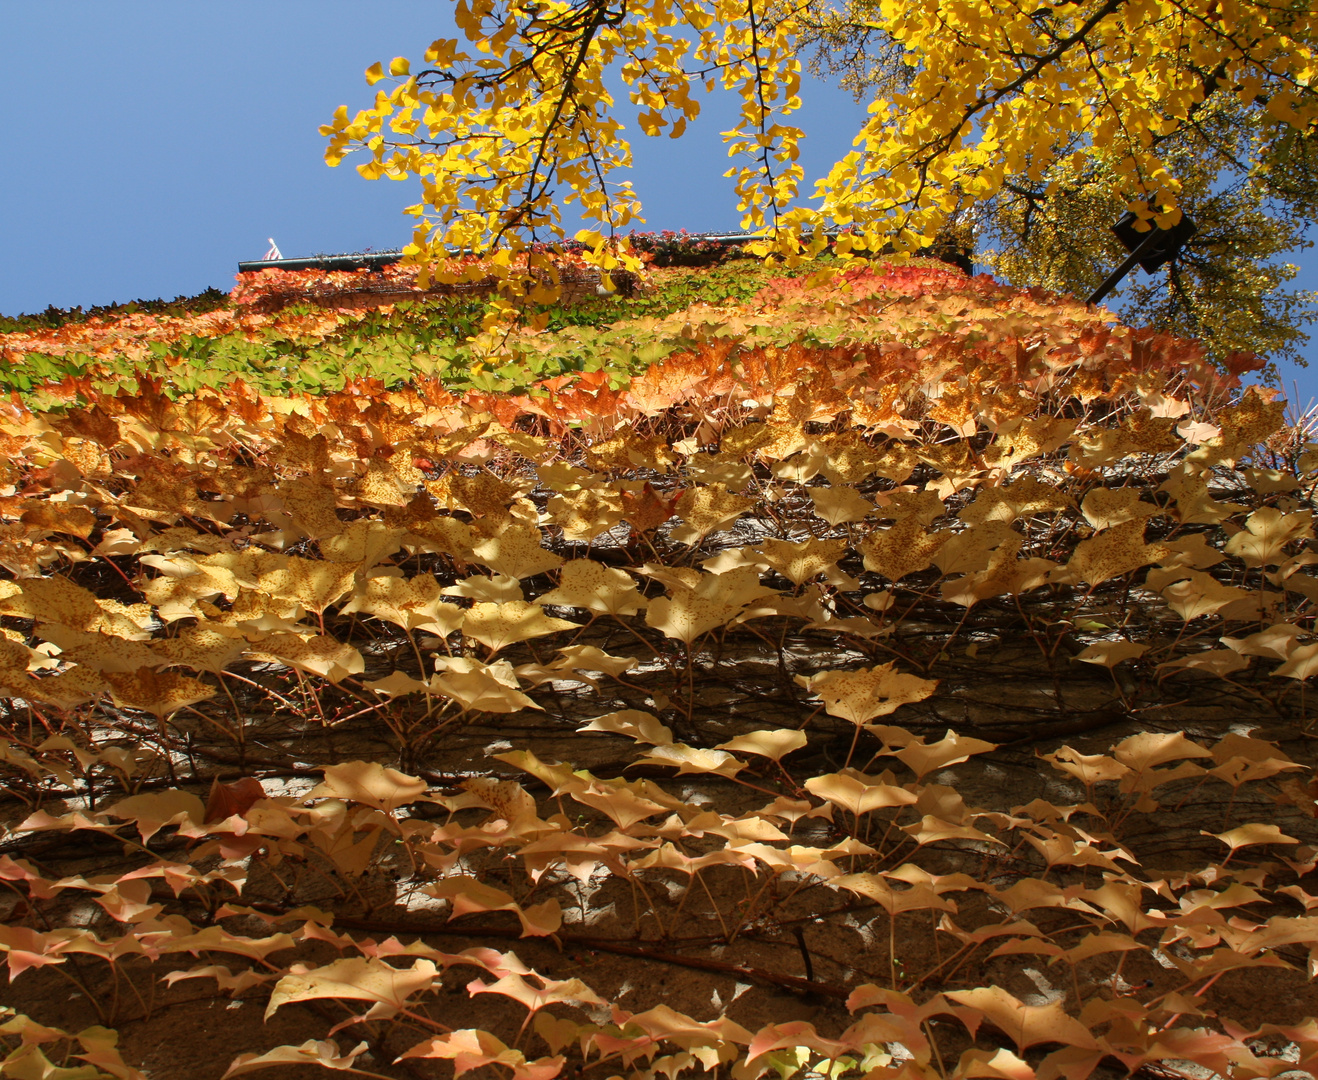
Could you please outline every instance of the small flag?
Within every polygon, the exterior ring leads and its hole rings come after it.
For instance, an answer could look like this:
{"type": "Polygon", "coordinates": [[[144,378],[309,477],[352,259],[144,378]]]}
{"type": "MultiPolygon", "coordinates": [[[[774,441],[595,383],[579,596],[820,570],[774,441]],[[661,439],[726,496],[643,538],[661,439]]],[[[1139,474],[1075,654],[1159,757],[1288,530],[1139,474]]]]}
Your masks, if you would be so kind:
{"type": "Polygon", "coordinates": [[[263,257],[263,261],[282,260],[283,256],[272,237],[267,239],[270,245],[268,250],[263,257]]]}

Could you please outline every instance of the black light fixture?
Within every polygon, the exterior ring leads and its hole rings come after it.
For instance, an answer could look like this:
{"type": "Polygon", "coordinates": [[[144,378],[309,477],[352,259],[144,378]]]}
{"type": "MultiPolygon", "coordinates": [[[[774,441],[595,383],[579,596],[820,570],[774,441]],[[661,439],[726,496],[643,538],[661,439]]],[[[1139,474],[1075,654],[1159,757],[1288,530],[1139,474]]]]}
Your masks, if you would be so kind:
{"type": "Polygon", "coordinates": [[[1135,229],[1137,214],[1128,212],[1110,228],[1129,252],[1128,257],[1118,266],[1089,298],[1088,303],[1095,304],[1105,298],[1138,263],[1149,275],[1155,272],[1178,254],[1184,245],[1197,231],[1197,227],[1184,213],[1179,223],[1169,229],[1164,229],[1151,222],[1148,232],[1140,232],[1135,229]]]}

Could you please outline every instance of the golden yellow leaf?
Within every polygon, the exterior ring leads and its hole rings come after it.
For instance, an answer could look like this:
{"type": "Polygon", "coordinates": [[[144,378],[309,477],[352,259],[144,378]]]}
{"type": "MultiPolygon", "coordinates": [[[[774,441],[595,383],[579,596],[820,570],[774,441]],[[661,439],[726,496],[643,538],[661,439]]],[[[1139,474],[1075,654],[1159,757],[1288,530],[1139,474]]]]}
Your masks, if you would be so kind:
{"type": "Polygon", "coordinates": [[[853,671],[823,671],[810,676],[795,676],[795,682],[823,700],[828,713],[861,725],[879,716],[889,715],[905,704],[927,699],[938,687],[938,681],[896,671],[896,660],[869,669],[863,668],[853,671]]]}
{"type": "Polygon", "coordinates": [[[1271,674],[1275,676],[1282,676],[1302,681],[1318,673],[1318,643],[1297,647],[1292,650],[1286,662],[1274,669],[1271,674]]]}
{"type": "Polygon", "coordinates": [[[458,605],[443,601],[438,581],[432,575],[418,575],[412,578],[384,575],[367,578],[358,584],[351,597],[341,610],[345,614],[361,612],[410,630],[422,630],[443,637],[461,628],[464,612],[458,605]]]}
{"type": "Polygon", "coordinates": [[[813,539],[802,541],[764,540],[758,548],[770,566],[797,586],[834,568],[847,549],[845,539],[821,540],[813,539]]]}
{"type": "Polygon", "coordinates": [[[375,958],[353,957],[338,960],[322,967],[310,968],[302,964],[296,965],[276,983],[265,1012],[266,1021],[283,1005],[295,1002],[328,998],[366,1001],[372,1003],[370,1015],[383,1018],[394,1015],[407,1004],[410,997],[432,987],[438,976],[438,969],[432,961],[422,958],[415,960],[410,968],[399,968],[375,958]]]}
{"type": "Polygon", "coordinates": [[[1198,670],[1222,677],[1229,675],[1248,667],[1249,661],[1230,649],[1210,650],[1192,654],[1174,661],[1165,662],[1156,666],[1161,678],[1164,673],[1181,670],[1198,670]]]}
{"type": "Polygon", "coordinates": [[[878,809],[912,805],[917,802],[917,795],[894,782],[890,774],[875,777],[852,769],[847,769],[840,772],[815,776],[805,782],[805,788],[816,796],[856,816],[878,809]]]}
{"type": "Polygon", "coordinates": [[[750,601],[773,592],[759,584],[757,573],[751,567],[740,567],[721,574],[709,574],[699,577],[693,588],[674,583],[670,597],[659,597],[649,601],[646,613],[646,623],[670,637],[690,644],[705,633],[729,623],[750,601]]]}
{"type": "Polygon", "coordinates": [[[735,492],[744,489],[752,480],[753,472],[742,458],[720,453],[714,454],[698,453],[688,458],[683,470],[685,475],[701,485],[719,485],[735,492]]]}
{"type": "Polygon", "coordinates": [[[0,599],[0,613],[62,624],[73,629],[89,630],[103,614],[93,593],[61,577],[57,577],[25,578],[19,586],[21,590],[0,599]]]}
{"type": "Polygon", "coordinates": [[[336,684],[348,676],[362,673],[365,669],[364,659],[358,650],[328,635],[303,636],[295,633],[274,633],[249,648],[248,655],[254,659],[271,661],[326,678],[336,684]]]}
{"type": "Polygon", "coordinates": [[[159,672],[146,666],[134,672],[105,672],[103,676],[116,705],[152,713],[162,719],[181,708],[213,697],[217,691],[201,681],[173,672],[159,672]]]}
{"type": "Polygon", "coordinates": [[[777,729],[756,731],[717,745],[716,749],[737,753],[747,753],[765,757],[776,762],[788,754],[805,746],[808,742],[804,732],[797,729],[777,729]]]}
{"type": "Polygon", "coordinates": [[[277,494],[297,528],[314,539],[332,536],[344,528],[344,524],[336,514],[337,496],[333,486],[325,478],[316,476],[302,476],[284,482],[277,488],[277,494]]]}
{"type": "Polygon", "coordinates": [[[276,599],[295,601],[308,611],[321,614],[331,605],[353,590],[360,563],[326,562],[306,559],[296,556],[289,556],[283,566],[261,575],[256,586],[276,599]]]}
{"type": "Polygon", "coordinates": [[[414,801],[427,791],[426,781],[374,763],[358,760],[326,766],[324,770],[324,780],[307,793],[308,798],[342,799],[389,812],[414,801]]]}
{"type": "Polygon", "coordinates": [[[1065,567],[1067,574],[1075,580],[1094,586],[1154,562],[1161,556],[1162,548],[1144,543],[1145,519],[1137,518],[1112,527],[1094,537],[1080,542],[1065,567]]]}
{"type": "Polygon", "coordinates": [[[876,512],[875,505],[857,492],[853,487],[845,486],[816,487],[807,488],[813,503],[815,516],[833,526],[862,520],[876,512]]]}
{"type": "Polygon", "coordinates": [[[924,570],[931,566],[935,555],[953,534],[945,530],[933,533],[927,533],[915,514],[900,519],[892,528],[871,532],[859,545],[865,568],[895,582],[910,574],[924,570]]]}
{"type": "Polygon", "coordinates": [[[186,626],[172,637],[152,642],[152,650],[159,658],[162,668],[178,665],[197,671],[209,671],[213,675],[217,675],[243,654],[244,644],[228,635],[201,624],[193,626],[186,626]]]}
{"type": "Polygon", "coordinates": [[[1131,768],[1112,757],[1100,754],[1086,755],[1068,746],[1063,746],[1054,753],[1038,755],[1044,760],[1048,761],[1055,768],[1077,778],[1086,786],[1090,786],[1098,782],[1119,780],[1131,772],[1131,768]]]}
{"type": "Polygon", "coordinates": [[[654,746],[648,753],[636,759],[635,764],[644,764],[677,767],[679,776],[690,774],[702,775],[711,774],[732,778],[746,766],[726,751],[692,747],[685,744],[666,743],[654,746]]]}
{"type": "Polygon", "coordinates": [[[541,709],[537,704],[518,689],[519,683],[513,668],[505,661],[496,661],[487,665],[467,657],[437,657],[436,672],[429,684],[432,692],[443,694],[457,702],[464,711],[479,711],[499,713],[510,713],[528,709],[541,709]]]}
{"type": "Polygon", "coordinates": [[[480,642],[495,652],[510,644],[565,630],[577,630],[579,625],[570,621],[548,616],[540,605],[524,601],[512,601],[505,603],[477,603],[465,612],[462,625],[463,634],[480,642]]]}
{"type": "Polygon", "coordinates": [[[636,741],[656,745],[672,744],[672,731],[652,714],[639,710],[630,709],[609,713],[595,718],[576,730],[580,732],[594,731],[624,735],[636,741]]]}
{"type": "Polygon", "coordinates": [[[915,772],[918,779],[922,779],[928,772],[967,760],[973,755],[985,753],[997,748],[997,744],[958,734],[948,729],[944,737],[936,743],[926,744],[923,739],[912,739],[892,754],[915,772]]]}
{"type": "Polygon", "coordinates": [[[562,566],[564,559],[542,547],[542,535],[539,529],[531,525],[517,524],[503,529],[496,535],[473,544],[473,559],[497,572],[521,579],[531,577],[562,566]]]}
{"type": "Polygon", "coordinates": [[[536,598],[536,604],[580,608],[600,613],[620,616],[637,614],[648,603],[637,589],[634,581],[626,572],[590,559],[576,559],[563,564],[558,587],[536,598]]]}
{"type": "Polygon", "coordinates": [[[441,589],[442,595],[464,597],[479,602],[503,603],[526,600],[519,578],[502,574],[474,574],[441,589]]]}
{"type": "Polygon", "coordinates": [[[1299,840],[1283,833],[1277,825],[1254,822],[1240,826],[1223,833],[1212,833],[1201,831],[1201,835],[1212,836],[1222,841],[1233,853],[1243,847],[1270,844],[1299,844],[1299,840]]]}
{"type": "Polygon", "coordinates": [[[1246,520],[1245,530],[1238,532],[1227,541],[1226,552],[1239,558],[1249,567],[1278,565],[1286,559],[1284,548],[1285,544],[1313,537],[1313,516],[1311,512],[1299,511],[1287,514],[1273,507],[1261,507],[1246,520]]]}
{"type": "Polygon", "coordinates": [[[402,528],[390,528],[377,519],[360,519],[345,526],[337,534],[321,540],[318,545],[324,560],[334,563],[351,564],[359,568],[359,572],[368,571],[399,550],[406,530],[402,528]]]}
{"type": "Polygon", "coordinates": [[[1161,511],[1156,505],[1141,501],[1139,490],[1132,488],[1111,489],[1099,487],[1091,491],[1082,502],[1081,509],[1085,518],[1096,531],[1101,531],[1115,525],[1156,515],[1161,511]]]}
{"type": "Polygon", "coordinates": [[[1151,647],[1145,644],[1119,640],[1095,642],[1072,658],[1077,661],[1112,668],[1121,663],[1142,656],[1151,647]]]}
{"type": "Polygon", "coordinates": [[[1043,1043],[1056,1043],[1078,1048],[1097,1049],[1099,1044],[1086,1026],[1066,1013],[1063,1003],[1059,1000],[1043,1005],[1026,1005],[1004,989],[994,986],[961,991],[947,991],[946,997],[982,1016],[1013,1040],[1019,1050],[1043,1043]]]}
{"type": "Polygon", "coordinates": [[[1220,583],[1210,575],[1201,571],[1186,570],[1184,578],[1165,587],[1160,591],[1170,606],[1187,621],[1213,613],[1236,601],[1251,599],[1249,591],[1220,583]]]}
{"type": "Polygon", "coordinates": [[[620,493],[606,488],[591,488],[583,490],[555,495],[549,499],[546,508],[553,521],[561,527],[565,539],[576,542],[588,541],[610,530],[620,523],[624,516],[624,506],[620,493]]]}
{"type": "Polygon", "coordinates": [[[710,533],[726,529],[755,504],[755,499],[731,493],[720,485],[697,487],[686,490],[677,501],[675,512],[684,522],[672,530],[672,537],[675,541],[693,545],[698,543],[710,533]]]}
{"type": "Polygon", "coordinates": [[[164,661],[145,642],[128,640],[111,634],[77,631],[58,623],[38,623],[36,634],[60,648],[60,659],[100,672],[133,672],[140,668],[161,666],[164,661]]]}
{"type": "Polygon", "coordinates": [[[552,899],[524,908],[516,903],[511,895],[471,877],[454,875],[424,887],[422,891],[437,898],[450,900],[452,904],[450,920],[472,912],[509,911],[516,914],[522,925],[522,936],[547,936],[555,933],[561,928],[562,918],[558,902],[552,899]]]}

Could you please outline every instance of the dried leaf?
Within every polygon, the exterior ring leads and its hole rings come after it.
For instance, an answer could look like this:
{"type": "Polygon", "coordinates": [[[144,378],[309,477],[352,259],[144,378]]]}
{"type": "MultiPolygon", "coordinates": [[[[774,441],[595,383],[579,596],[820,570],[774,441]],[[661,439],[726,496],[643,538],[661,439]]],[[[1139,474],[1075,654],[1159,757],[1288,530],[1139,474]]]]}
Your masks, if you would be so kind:
{"type": "Polygon", "coordinates": [[[104,679],[109,687],[112,698],[119,706],[153,713],[162,720],[179,709],[212,698],[217,692],[204,682],[172,672],[160,672],[144,666],[134,672],[105,672],[104,679]]]}
{"type": "Polygon", "coordinates": [[[535,576],[563,565],[562,558],[542,547],[542,534],[536,526],[517,524],[501,529],[495,536],[475,542],[472,546],[472,559],[500,573],[521,579],[535,576]]]}
{"type": "Polygon", "coordinates": [[[678,542],[693,545],[698,544],[708,534],[728,528],[743,514],[755,505],[755,499],[731,493],[719,484],[702,487],[694,487],[684,491],[675,506],[675,514],[683,519],[683,524],[674,528],[671,533],[672,539],[678,542]]]}
{"type": "Polygon", "coordinates": [[[1088,646],[1073,658],[1076,661],[1104,666],[1110,669],[1123,662],[1143,656],[1151,646],[1145,644],[1119,640],[1097,642],[1088,646]]]}
{"type": "Polygon", "coordinates": [[[854,815],[865,814],[877,809],[913,805],[917,800],[917,795],[894,783],[887,773],[877,778],[848,769],[838,773],[824,774],[807,779],[804,786],[808,791],[854,815]]]}
{"type": "Polygon", "coordinates": [[[453,875],[424,887],[424,892],[437,898],[450,900],[452,905],[451,920],[473,912],[508,911],[515,913],[522,925],[522,936],[547,936],[556,933],[561,928],[562,918],[558,902],[552,899],[523,909],[508,893],[485,884],[475,878],[453,875]]]}
{"type": "Polygon", "coordinates": [[[369,1050],[369,1044],[363,1041],[345,1055],[341,1053],[337,1043],[330,1040],[308,1040],[299,1046],[285,1045],[278,1046],[262,1054],[244,1053],[235,1058],[229,1068],[223,1075],[222,1080],[274,1066],[298,1065],[303,1064],[314,1065],[338,1071],[350,1070],[354,1072],[357,1059],[369,1050]]]}
{"type": "Polygon", "coordinates": [[[671,729],[664,725],[652,714],[643,711],[630,709],[610,713],[597,717],[576,730],[581,732],[594,731],[621,734],[640,742],[656,745],[664,745],[672,743],[673,737],[671,729]]]}
{"type": "Polygon", "coordinates": [[[536,598],[536,604],[581,608],[599,613],[620,616],[637,614],[646,604],[646,599],[639,593],[633,580],[625,571],[610,567],[591,559],[576,559],[563,564],[558,587],[536,598]]]}
{"type": "Polygon", "coordinates": [[[931,566],[935,555],[953,534],[947,531],[927,533],[915,514],[901,518],[891,529],[873,531],[858,546],[866,569],[878,573],[894,582],[931,566]]]}
{"type": "Polygon", "coordinates": [[[325,779],[308,793],[308,797],[342,799],[362,804],[386,812],[391,812],[415,800],[427,790],[428,785],[422,780],[372,762],[353,761],[345,763],[327,766],[324,771],[325,779]]]}
{"type": "Polygon", "coordinates": [[[527,709],[541,709],[538,705],[518,689],[519,683],[513,668],[505,661],[497,661],[487,665],[467,657],[441,657],[436,659],[436,673],[429,684],[432,691],[452,698],[466,711],[479,711],[499,713],[512,713],[527,709]]]}
{"type": "Polygon", "coordinates": [[[322,967],[310,968],[302,964],[292,964],[289,974],[280,979],[272,992],[265,1014],[267,1020],[282,1006],[294,1002],[329,998],[368,1001],[373,1005],[366,1015],[372,1018],[388,1018],[405,1008],[410,997],[433,986],[439,973],[435,964],[427,959],[416,959],[410,968],[396,968],[379,959],[357,957],[338,960],[322,967]]]}
{"type": "Polygon", "coordinates": [[[864,498],[854,487],[836,485],[828,487],[812,487],[807,489],[813,503],[815,515],[832,526],[861,521],[876,512],[875,504],[864,498]]]}
{"type": "Polygon", "coordinates": [[[859,725],[880,716],[891,714],[903,705],[925,700],[937,689],[938,680],[929,680],[896,671],[896,660],[870,669],[861,668],[855,671],[824,671],[811,676],[795,676],[796,682],[824,701],[827,712],[859,725]]]}
{"type": "Polygon", "coordinates": [[[548,616],[540,605],[524,601],[514,601],[506,603],[477,603],[467,610],[463,618],[462,629],[464,636],[480,641],[494,653],[508,645],[565,630],[577,630],[579,624],[548,616]]]}
{"type": "Polygon", "coordinates": [[[788,754],[805,746],[808,742],[804,732],[796,729],[778,729],[755,731],[718,745],[716,749],[738,753],[747,753],[765,757],[776,762],[788,754]]]}
{"type": "Polygon", "coordinates": [[[971,990],[945,992],[944,996],[973,1011],[962,1016],[973,1036],[978,1026],[978,1016],[986,1019],[1010,1038],[1020,1050],[1043,1043],[1057,1043],[1078,1048],[1097,1049],[1099,1045],[1086,1026],[1067,1014],[1061,1002],[1056,1001],[1045,1005],[1027,1005],[1000,987],[984,987],[971,990]]]}

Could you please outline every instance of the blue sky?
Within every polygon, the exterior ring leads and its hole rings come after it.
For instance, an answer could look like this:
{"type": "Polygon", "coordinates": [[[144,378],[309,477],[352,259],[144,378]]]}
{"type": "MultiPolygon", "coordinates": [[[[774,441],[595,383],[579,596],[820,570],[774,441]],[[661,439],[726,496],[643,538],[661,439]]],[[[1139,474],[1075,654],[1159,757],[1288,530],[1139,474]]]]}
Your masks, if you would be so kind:
{"type": "MultiPolygon", "coordinates": [[[[365,181],[348,162],[334,170],[323,163],[324,142],[317,130],[341,103],[360,108],[372,99],[361,73],[372,62],[403,54],[418,58],[431,39],[447,34],[446,4],[377,0],[368,5],[337,0],[230,0],[222,5],[155,0],[46,0],[5,4],[5,35],[0,40],[0,96],[12,131],[6,154],[0,157],[0,313],[196,293],[212,286],[229,289],[239,260],[261,258],[272,236],[286,256],[396,247],[408,240],[412,219],[400,214],[420,190],[411,182],[365,181]]],[[[704,100],[705,111],[681,141],[636,138],[634,184],[645,203],[649,229],[735,229],[738,219],[719,131],[731,125],[733,102],[717,96],[704,100]]],[[[809,133],[803,158],[808,184],[848,148],[865,112],[847,95],[821,83],[805,86],[799,123],[809,133]]],[[[1310,370],[1283,372],[1286,388],[1297,377],[1301,403],[1318,394],[1318,345],[1309,343],[1310,370]]],[[[1300,286],[1318,290],[1318,257],[1312,250],[1297,257],[1305,266],[1300,286]]]]}

